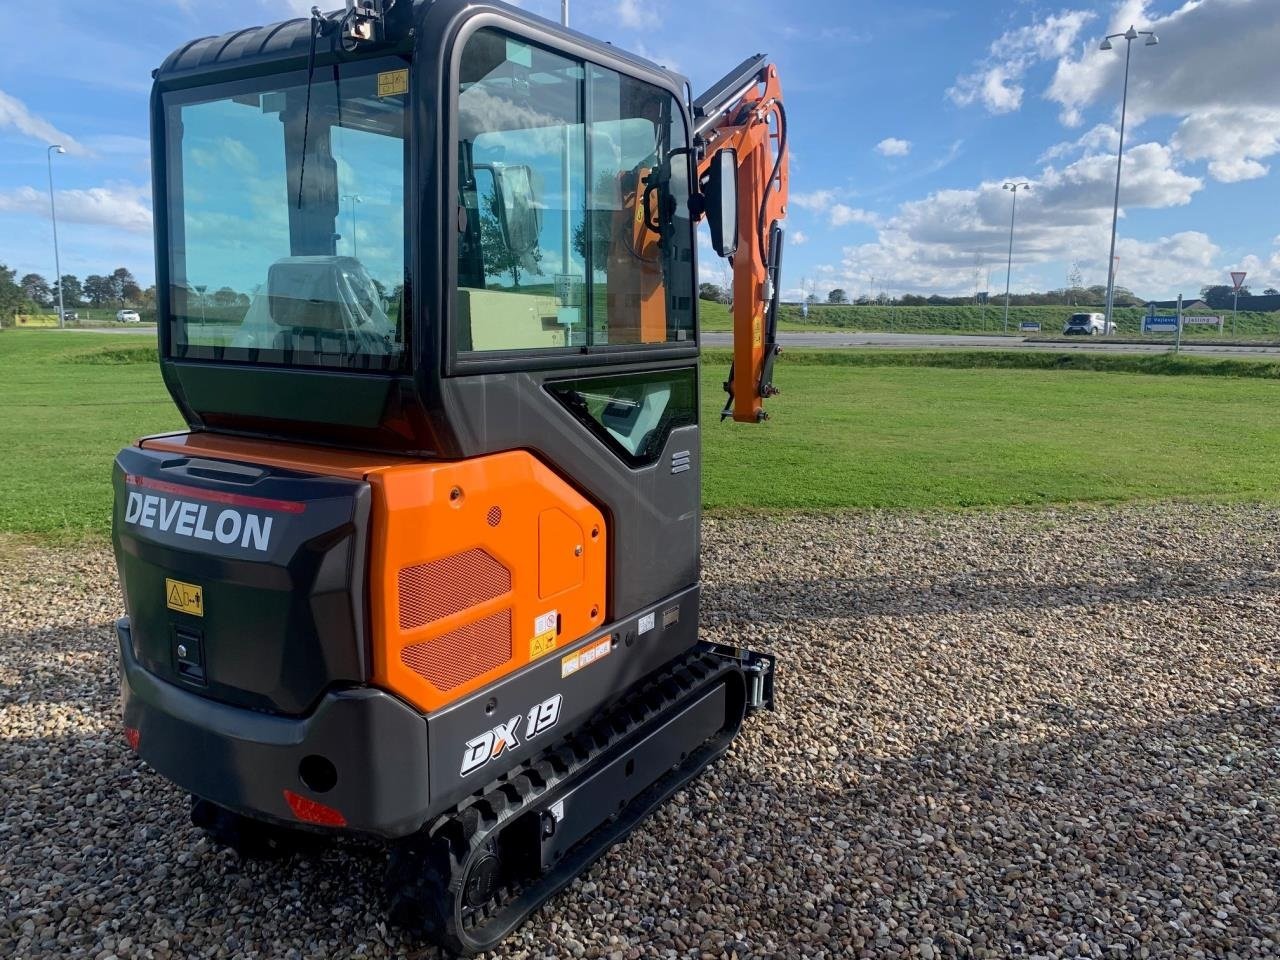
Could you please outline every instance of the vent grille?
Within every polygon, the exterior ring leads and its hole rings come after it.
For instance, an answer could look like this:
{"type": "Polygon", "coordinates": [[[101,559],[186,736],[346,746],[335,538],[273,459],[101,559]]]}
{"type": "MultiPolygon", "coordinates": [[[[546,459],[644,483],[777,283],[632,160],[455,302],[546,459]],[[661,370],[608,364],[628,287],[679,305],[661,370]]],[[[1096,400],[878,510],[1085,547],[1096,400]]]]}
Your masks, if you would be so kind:
{"type": "Polygon", "coordinates": [[[499,561],[482,549],[476,548],[423,564],[403,568],[398,574],[399,604],[399,625],[401,630],[416,629],[501,596],[510,591],[512,584],[510,571],[499,561]]]}
{"type": "Polygon", "coordinates": [[[671,463],[671,472],[673,475],[685,472],[691,469],[691,455],[689,450],[673,452],[671,463]]]}
{"type": "Polygon", "coordinates": [[[489,508],[486,518],[487,522],[490,527],[494,527],[498,526],[502,519],[503,515],[501,508],[495,505],[489,508]]]}
{"type": "Polygon", "coordinates": [[[408,646],[401,650],[401,662],[442,692],[447,692],[509,661],[512,656],[512,614],[509,608],[458,628],[432,640],[408,646]]]}

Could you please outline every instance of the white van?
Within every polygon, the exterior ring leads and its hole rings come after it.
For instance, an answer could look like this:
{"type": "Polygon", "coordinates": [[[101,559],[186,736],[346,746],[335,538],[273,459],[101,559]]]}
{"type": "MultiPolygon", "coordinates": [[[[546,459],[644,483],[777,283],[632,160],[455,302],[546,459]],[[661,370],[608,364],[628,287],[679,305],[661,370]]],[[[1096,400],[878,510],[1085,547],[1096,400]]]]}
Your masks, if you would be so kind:
{"type": "Polygon", "coordinates": [[[116,321],[123,323],[141,323],[139,314],[134,310],[119,310],[116,315],[116,321]]]}
{"type": "Polygon", "coordinates": [[[1115,321],[1108,322],[1103,313],[1078,313],[1072,315],[1067,321],[1063,329],[1063,335],[1107,335],[1115,333],[1115,321]]]}

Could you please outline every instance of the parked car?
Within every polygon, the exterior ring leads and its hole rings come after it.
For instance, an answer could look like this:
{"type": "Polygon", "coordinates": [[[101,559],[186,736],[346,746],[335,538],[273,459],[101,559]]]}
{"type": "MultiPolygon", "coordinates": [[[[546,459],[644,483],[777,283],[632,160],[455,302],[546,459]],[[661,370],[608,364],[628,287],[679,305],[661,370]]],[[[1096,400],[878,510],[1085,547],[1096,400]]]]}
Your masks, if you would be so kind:
{"type": "Polygon", "coordinates": [[[115,321],[125,323],[137,323],[141,322],[138,312],[134,310],[119,310],[116,315],[115,321]]]}
{"type": "Polygon", "coordinates": [[[63,321],[68,323],[72,322],[76,322],[79,320],[78,313],[73,310],[65,310],[62,314],[63,321]]]}
{"type": "Polygon", "coordinates": [[[1114,321],[1108,322],[1104,314],[1100,313],[1078,313],[1072,315],[1067,321],[1063,329],[1063,335],[1105,335],[1114,334],[1116,330],[1114,321]]]}

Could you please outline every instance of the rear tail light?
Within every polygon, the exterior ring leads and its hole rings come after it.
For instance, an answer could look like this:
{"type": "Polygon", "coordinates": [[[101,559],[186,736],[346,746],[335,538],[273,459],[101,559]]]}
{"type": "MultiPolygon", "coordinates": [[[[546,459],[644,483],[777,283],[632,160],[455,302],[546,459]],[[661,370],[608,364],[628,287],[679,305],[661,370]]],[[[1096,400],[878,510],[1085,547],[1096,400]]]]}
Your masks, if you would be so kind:
{"type": "Polygon", "coordinates": [[[124,729],[125,738],[129,746],[134,752],[138,752],[140,741],[140,731],[136,728],[126,726],[124,729]]]}
{"type": "Polygon", "coordinates": [[[296,818],[304,822],[323,826],[338,827],[344,827],[346,823],[345,816],[335,809],[319,802],[299,795],[285,788],[283,792],[285,799],[296,818]]]}

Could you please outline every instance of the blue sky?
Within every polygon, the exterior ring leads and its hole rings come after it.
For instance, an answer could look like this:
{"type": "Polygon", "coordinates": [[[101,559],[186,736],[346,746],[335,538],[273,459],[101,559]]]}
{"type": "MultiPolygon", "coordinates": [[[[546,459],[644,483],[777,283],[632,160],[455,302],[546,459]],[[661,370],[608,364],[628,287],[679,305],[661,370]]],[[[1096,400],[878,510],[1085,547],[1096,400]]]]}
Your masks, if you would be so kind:
{"type": "MultiPolygon", "coordinates": [[[[1074,263],[1087,284],[1105,283],[1123,50],[1098,51],[1101,36],[1133,25],[1159,33],[1159,47],[1134,46],[1117,281],[1153,298],[1193,292],[1243,267],[1255,291],[1280,284],[1280,56],[1280,4],[1273,0],[1074,0],[1048,4],[1019,0],[898,0],[809,0],[782,6],[761,0],[573,0],[573,26],[685,72],[697,91],[749,53],[767,51],[778,63],[787,99],[794,159],[785,284],[793,297],[805,282],[820,294],[838,285],[854,293],[962,293],[1003,287],[1009,212],[1008,178],[1032,183],[1020,197],[1012,284],[1015,290],[1061,287],[1074,263]]],[[[311,0],[172,0],[103,6],[98,0],[49,0],[40,7],[39,28],[11,38],[0,64],[0,260],[22,273],[53,274],[45,144],[63,141],[71,152],[55,158],[64,271],[82,276],[127,265],[145,283],[153,278],[147,112],[150,72],[170,50],[189,39],[301,14],[311,0]]],[[[524,0],[525,8],[558,18],[560,0],[524,0]]],[[[719,279],[718,263],[704,256],[705,279],[719,279]]]]}

